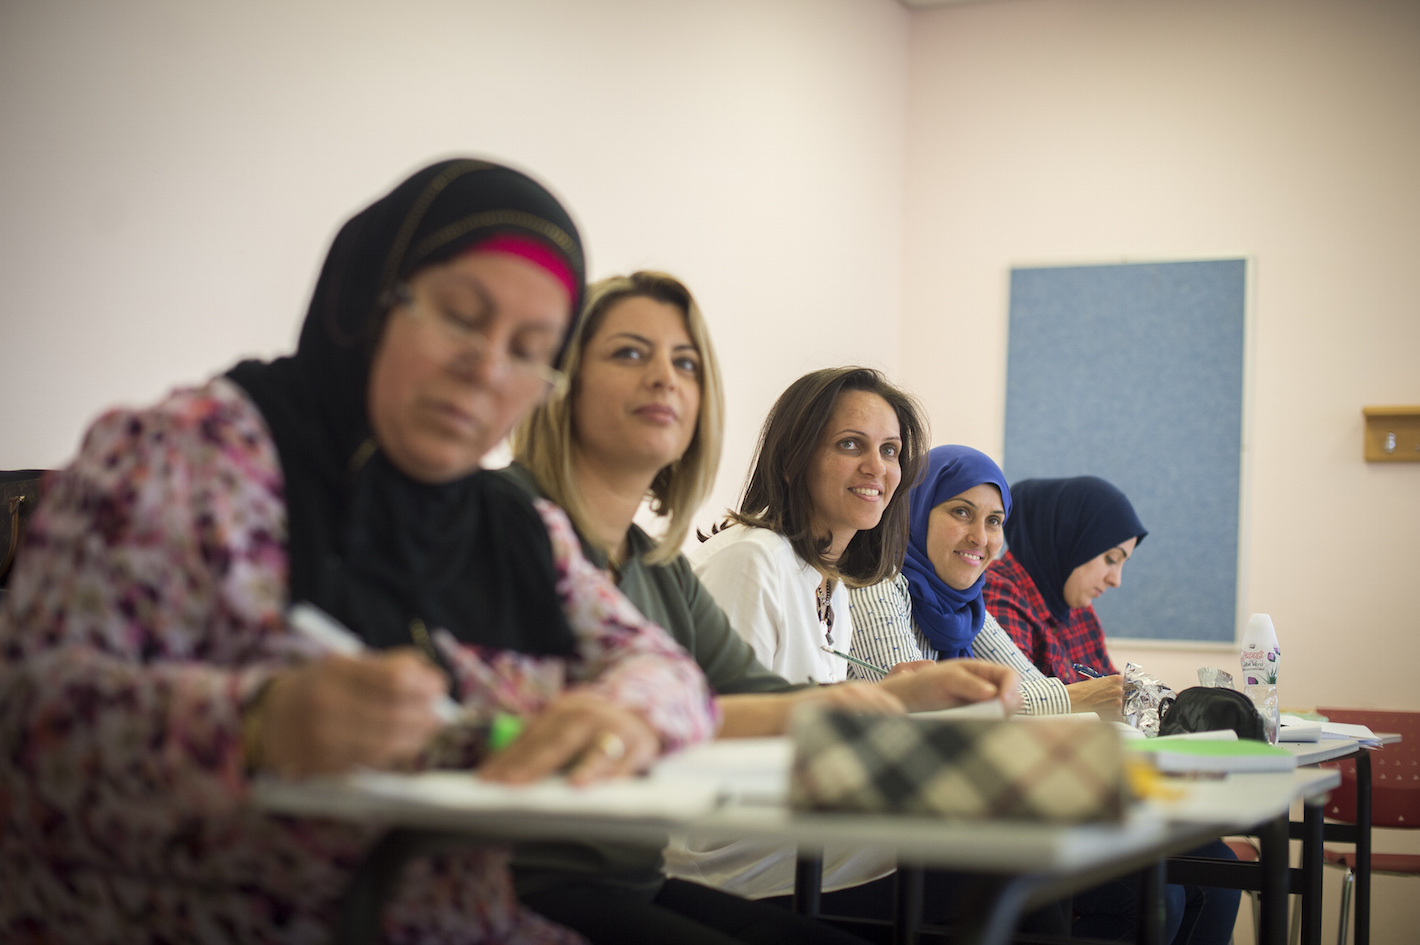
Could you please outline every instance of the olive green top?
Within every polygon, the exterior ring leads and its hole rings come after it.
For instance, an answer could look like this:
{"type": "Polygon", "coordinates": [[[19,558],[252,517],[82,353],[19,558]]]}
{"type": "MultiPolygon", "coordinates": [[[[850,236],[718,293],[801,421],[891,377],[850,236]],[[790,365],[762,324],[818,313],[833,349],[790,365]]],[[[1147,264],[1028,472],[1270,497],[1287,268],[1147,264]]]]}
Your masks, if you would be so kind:
{"type": "MultiPolygon", "coordinates": [[[[749,645],[732,629],[726,616],[693,572],[684,554],[664,565],[647,565],[643,557],[655,548],[655,540],[633,523],[627,533],[628,553],[619,570],[619,589],[645,616],[662,627],[695,658],[716,694],[780,692],[801,689],[768,670],[758,661],[749,645]]],[[[512,865],[518,893],[539,892],[562,885],[586,883],[608,883],[643,891],[649,899],[655,895],[663,881],[661,848],[625,844],[552,842],[517,844],[512,865]]],[[[518,463],[492,474],[506,477],[540,498],[542,492],[531,472],[518,463]]],[[[582,537],[582,552],[592,563],[605,568],[608,555],[582,537]]]]}

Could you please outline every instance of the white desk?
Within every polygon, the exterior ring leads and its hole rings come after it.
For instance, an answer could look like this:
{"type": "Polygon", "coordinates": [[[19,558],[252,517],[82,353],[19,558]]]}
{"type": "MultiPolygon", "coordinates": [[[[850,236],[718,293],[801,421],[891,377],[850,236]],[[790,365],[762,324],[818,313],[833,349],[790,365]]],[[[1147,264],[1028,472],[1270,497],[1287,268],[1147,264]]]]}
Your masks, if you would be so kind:
{"type": "MultiPolygon", "coordinates": [[[[973,872],[998,878],[997,894],[975,934],[983,942],[1004,941],[1024,908],[1144,867],[1226,833],[1250,832],[1259,825],[1282,837],[1264,847],[1265,897],[1280,898],[1282,921],[1264,919],[1264,941],[1281,942],[1285,933],[1286,817],[1294,799],[1316,802],[1341,779],[1334,769],[1301,769],[1290,773],[1236,774],[1221,780],[1184,782],[1185,794],[1177,800],[1148,802],[1131,811],[1122,823],[1073,826],[850,814],[797,813],[786,809],[781,785],[787,784],[787,749],[760,741],[757,762],[740,770],[724,763],[724,744],[706,747],[709,753],[699,764],[693,755],[680,759],[681,771],[660,771],[633,789],[664,795],[690,775],[702,790],[713,769],[722,780],[719,802],[666,805],[655,813],[637,812],[634,801],[613,813],[599,792],[562,788],[553,809],[519,810],[477,788],[471,776],[438,773],[385,780],[396,789],[402,780],[411,790],[372,791],[357,778],[295,783],[265,781],[255,789],[256,806],[278,813],[371,822],[406,828],[492,841],[553,838],[606,839],[660,843],[669,828],[713,838],[755,837],[784,840],[812,852],[829,843],[865,843],[895,847],[904,863],[973,872]],[[418,785],[440,780],[439,791],[421,792],[418,785]],[[462,798],[456,786],[465,776],[470,789],[462,798]]],[[[428,848],[415,836],[369,855],[390,860],[396,875],[400,858],[428,848]]],[[[387,888],[388,876],[376,880],[375,891],[387,888]]],[[[354,898],[379,899],[367,889],[354,898]]]]}
{"type": "Polygon", "coordinates": [[[1316,742],[1281,742],[1278,746],[1292,753],[1296,757],[1298,766],[1311,765],[1346,757],[1355,753],[1360,747],[1356,740],[1347,738],[1324,738],[1316,742]]]}

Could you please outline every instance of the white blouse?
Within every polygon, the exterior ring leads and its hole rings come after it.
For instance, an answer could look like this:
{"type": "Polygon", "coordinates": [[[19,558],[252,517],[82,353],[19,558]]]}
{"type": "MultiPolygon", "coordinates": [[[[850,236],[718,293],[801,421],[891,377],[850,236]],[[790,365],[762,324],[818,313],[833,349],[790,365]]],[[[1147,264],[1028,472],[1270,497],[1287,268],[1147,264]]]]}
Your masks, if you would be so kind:
{"type": "MultiPolygon", "coordinates": [[[[832,648],[847,654],[853,642],[848,593],[840,581],[829,600],[834,614],[831,632],[818,618],[817,593],[822,576],[798,556],[784,536],[764,528],[735,525],[717,533],[687,554],[695,572],[727,615],[732,627],[750,644],[761,663],[793,683],[833,683],[847,680],[847,662],[822,650],[831,634],[832,648]]],[[[673,836],[665,851],[667,875],[709,885],[753,899],[787,895],[794,891],[795,849],[770,840],[689,841],[683,836],[673,836]]],[[[896,866],[894,854],[879,847],[828,845],[823,852],[823,890],[831,891],[854,886],[889,875],[896,866]]]]}
{"type": "Polygon", "coordinates": [[[817,591],[823,577],[795,553],[787,538],[772,530],[735,524],[715,534],[687,554],[693,569],[728,617],[731,625],[750,645],[761,663],[792,683],[832,683],[846,681],[848,662],[821,649],[825,644],[842,653],[850,652],[853,628],[847,589],[839,581],[829,601],[834,615],[831,631],[818,618],[817,591]]]}

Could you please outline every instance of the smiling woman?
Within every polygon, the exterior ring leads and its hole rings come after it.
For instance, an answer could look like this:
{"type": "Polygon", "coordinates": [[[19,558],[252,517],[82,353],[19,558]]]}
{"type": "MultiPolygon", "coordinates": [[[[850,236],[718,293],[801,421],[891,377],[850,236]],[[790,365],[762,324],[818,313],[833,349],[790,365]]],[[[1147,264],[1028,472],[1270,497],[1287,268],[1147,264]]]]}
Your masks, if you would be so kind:
{"type": "Polygon", "coordinates": [[[802,377],[784,392],[768,414],[741,504],[705,543],[689,553],[694,569],[764,664],[794,682],[835,682],[846,678],[847,662],[823,650],[825,645],[846,653],[852,634],[845,583],[873,584],[898,570],[907,544],[907,505],[899,484],[914,482],[922,466],[926,430],[916,403],[873,369],[846,367],[818,371],[802,377]]]}
{"type": "Polygon", "coordinates": [[[983,592],[987,568],[1002,548],[1006,526],[1013,509],[1012,494],[1000,469],[990,457],[968,446],[948,445],[931,449],[926,475],[910,494],[910,540],[902,573],[877,585],[852,588],[849,594],[855,630],[852,654],[882,668],[970,655],[1010,667],[1021,676],[1022,713],[1038,715],[1093,711],[1109,718],[1120,718],[1122,691],[1118,676],[1069,684],[1046,676],[1023,655],[985,606],[983,592]]]}
{"type": "MultiPolygon", "coordinates": [[[[915,402],[872,369],[849,367],[817,371],[795,381],[779,398],[766,419],[741,505],[713,535],[688,554],[696,573],[762,665],[795,684],[844,681],[847,662],[824,648],[847,652],[853,635],[845,581],[873,583],[899,568],[906,541],[906,506],[900,484],[918,476],[925,442],[925,427],[915,402]]],[[[793,851],[771,842],[745,841],[701,847],[676,839],[666,852],[669,874],[755,898],[785,895],[792,891],[793,851]]],[[[824,890],[843,889],[888,875],[894,867],[893,858],[877,848],[839,848],[824,851],[824,890]]]]}

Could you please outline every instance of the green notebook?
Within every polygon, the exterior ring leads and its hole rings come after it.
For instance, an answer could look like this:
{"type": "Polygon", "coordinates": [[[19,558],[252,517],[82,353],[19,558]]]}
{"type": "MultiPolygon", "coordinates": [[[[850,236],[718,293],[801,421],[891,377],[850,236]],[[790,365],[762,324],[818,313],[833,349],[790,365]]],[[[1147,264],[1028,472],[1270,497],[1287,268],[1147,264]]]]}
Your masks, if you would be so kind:
{"type": "Polygon", "coordinates": [[[1294,770],[1296,766],[1296,757],[1286,750],[1260,741],[1250,740],[1196,740],[1139,739],[1126,742],[1127,749],[1149,756],[1158,770],[1173,773],[1198,772],[1273,772],[1294,770]]]}

